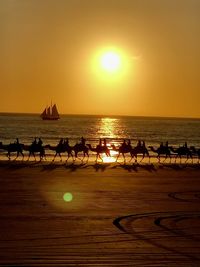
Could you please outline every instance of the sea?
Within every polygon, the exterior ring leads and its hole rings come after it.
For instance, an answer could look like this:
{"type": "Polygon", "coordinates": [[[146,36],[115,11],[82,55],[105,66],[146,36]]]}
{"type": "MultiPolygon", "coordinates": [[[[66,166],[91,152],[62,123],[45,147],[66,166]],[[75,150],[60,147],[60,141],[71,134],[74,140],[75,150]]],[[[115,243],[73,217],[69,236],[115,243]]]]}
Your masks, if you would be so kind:
{"type": "Polygon", "coordinates": [[[0,141],[4,144],[13,143],[17,137],[22,144],[31,144],[34,138],[38,137],[42,138],[44,145],[48,144],[55,145],[59,142],[60,138],[68,138],[71,146],[80,141],[80,139],[83,135],[87,142],[93,145],[97,144],[99,142],[99,138],[106,138],[108,143],[119,143],[124,139],[131,139],[133,147],[137,142],[139,140],[144,140],[147,146],[152,145],[156,147],[162,142],[168,141],[169,145],[177,147],[187,142],[189,147],[190,146],[200,147],[200,119],[167,118],[149,117],[119,116],[105,116],[83,115],[61,115],[61,119],[56,121],[43,121],[38,114],[22,114],[0,113],[0,141]]]}

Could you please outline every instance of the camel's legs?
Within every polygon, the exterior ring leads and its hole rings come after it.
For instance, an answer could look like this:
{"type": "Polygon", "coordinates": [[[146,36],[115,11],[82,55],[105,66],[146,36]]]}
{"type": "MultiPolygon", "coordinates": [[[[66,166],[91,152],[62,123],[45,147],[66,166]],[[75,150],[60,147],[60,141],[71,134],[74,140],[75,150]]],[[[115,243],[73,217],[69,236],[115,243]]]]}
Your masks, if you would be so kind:
{"type": "Polygon", "coordinates": [[[83,157],[81,161],[83,163],[84,160],[86,155],[86,152],[83,152],[83,157]]]}
{"type": "Polygon", "coordinates": [[[121,153],[119,152],[116,158],[116,162],[117,162],[119,157],[121,153]]]}
{"type": "Polygon", "coordinates": [[[17,151],[17,155],[15,159],[13,160],[16,160],[19,156],[19,154],[21,154],[23,158],[22,157],[22,161],[24,159],[24,155],[22,151],[17,151]]]}
{"type": "Polygon", "coordinates": [[[166,154],[165,157],[163,161],[163,164],[165,162],[168,156],[166,154]]]}
{"type": "Polygon", "coordinates": [[[72,158],[72,161],[74,159],[72,151],[70,154],[72,158]]]}
{"type": "Polygon", "coordinates": [[[135,163],[137,163],[137,154],[135,154],[135,163]]]}
{"type": "Polygon", "coordinates": [[[67,162],[70,157],[70,154],[68,152],[66,162],[67,162]]]}
{"type": "Polygon", "coordinates": [[[8,151],[7,156],[9,160],[11,159],[10,154],[10,152],[9,153],[8,151]]]}
{"type": "Polygon", "coordinates": [[[32,157],[33,155],[35,162],[36,160],[36,158],[34,152],[31,152],[30,150],[29,155],[27,160],[28,162],[30,158],[32,154],[32,157]]]}
{"type": "Polygon", "coordinates": [[[144,154],[143,157],[142,156],[140,162],[142,162],[143,158],[144,160],[144,154]]]}
{"type": "Polygon", "coordinates": [[[22,158],[22,160],[24,160],[24,156],[23,152],[21,152],[22,158]]]}
{"type": "Polygon", "coordinates": [[[189,157],[187,154],[187,159],[186,157],[185,163],[188,161],[189,157]]]}
{"type": "Polygon", "coordinates": [[[40,163],[44,158],[46,161],[46,156],[44,152],[40,152],[40,163]]]}
{"type": "Polygon", "coordinates": [[[35,157],[34,153],[30,151],[29,154],[27,161],[29,161],[32,154],[34,157],[35,159],[35,157]]]}
{"type": "Polygon", "coordinates": [[[124,153],[122,153],[124,161],[124,164],[126,164],[126,161],[124,153]]]}
{"type": "Polygon", "coordinates": [[[87,155],[87,161],[85,162],[88,162],[89,156],[88,152],[84,152],[84,156],[82,160],[82,163],[85,158],[87,155]]]}
{"type": "Polygon", "coordinates": [[[87,154],[87,159],[86,164],[88,162],[89,158],[89,153],[87,151],[86,156],[87,154]]]}
{"type": "Polygon", "coordinates": [[[59,153],[56,152],[52,160],[52,162],[54,162],[56,157],[57,157],[57,154],[59,153]]]}
{"type": "Polygon", "coordinates": [[[83,155],[83,158],[78,157],[78,152],[75,152],[75,156],[74,161],[77,159],[80,159],[78,160],[83,161],[84,157],[83,155]]]}
{"type": "Polygon", "coordinates": [[[98,152],[96,155],[96,159],[95,162],[97,163],[99,155],[98,156],[98,152]]]}
{"type": "Polygon", "coordinates": [[[60,153],[58,153],[58,154],[60,158],[61,163],[62,161],[62,157],[60,153]]]}
{"type": "Polygon", "coordinates": [[[18,158],[19,154],[17,151],[17,154],[15,158],[13,159],[14,161],[18,158]]]}
{"type": "Polygon", "coordinates": [[[136,159],[136,155],[131,153],[130,154],[131,157],[129,161],[129,162],[133,161],[131,160],[134,159],[134,156],[136,159]]]}
{"type": "Polygon", "coordinates": [[[103,159],[99,153],[99,157],[103,163],[103,159]]]}

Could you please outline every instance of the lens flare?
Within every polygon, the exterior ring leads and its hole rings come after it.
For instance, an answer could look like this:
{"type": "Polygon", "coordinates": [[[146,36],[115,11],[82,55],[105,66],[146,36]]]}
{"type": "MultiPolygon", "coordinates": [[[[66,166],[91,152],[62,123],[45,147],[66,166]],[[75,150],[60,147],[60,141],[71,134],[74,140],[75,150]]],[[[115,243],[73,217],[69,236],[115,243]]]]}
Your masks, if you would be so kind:
{"type": "Polygon", "coordinates": [[[70,193],[68,192],[64,194],[63,197],[64,201],[67,202],[71,202],[73,198],[73,195],[70,193]]]}

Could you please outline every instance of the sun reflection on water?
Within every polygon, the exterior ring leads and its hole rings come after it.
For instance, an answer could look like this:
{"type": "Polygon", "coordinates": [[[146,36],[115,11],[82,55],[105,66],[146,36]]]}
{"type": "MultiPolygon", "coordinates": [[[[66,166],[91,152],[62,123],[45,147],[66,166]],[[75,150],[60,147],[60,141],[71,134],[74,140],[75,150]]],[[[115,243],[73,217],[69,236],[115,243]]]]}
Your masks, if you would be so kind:
{"type": "Polygon", "coordinates": [[[106,118],[101,118],[100,127],[100,131],[99,131],[101,135],[102,138],[107,137],[112,138],[116,138],[117,136],[115,134],[115,129],[118,123],[118,119],[114,118],[104,117],[106,118]],[[102,135],[103,133],[103,137],[102,135]]]}
{"type": "Polygon", "coordinates": [[[110,138],[111,140],[110,142],[108,139],[107,140],[107,146],[110,150],[110,157],[103,154],[102,157],[103,162],[108,163],[115,162],[116,160],[116,155],[119,154],[115,151],[113,151],[111,145],[116,143],[113,142],[115,141],[112,141],[112,138],[116,138],[119,137],[115,134],[116,128],[118,124],[118,120],[119,119],[106,117],[101,119],[100,130],[101,135],[100,135],[102,139],[104,138],[110,138]],[[103,136],[102,134],[103,132],[103,136]]]}

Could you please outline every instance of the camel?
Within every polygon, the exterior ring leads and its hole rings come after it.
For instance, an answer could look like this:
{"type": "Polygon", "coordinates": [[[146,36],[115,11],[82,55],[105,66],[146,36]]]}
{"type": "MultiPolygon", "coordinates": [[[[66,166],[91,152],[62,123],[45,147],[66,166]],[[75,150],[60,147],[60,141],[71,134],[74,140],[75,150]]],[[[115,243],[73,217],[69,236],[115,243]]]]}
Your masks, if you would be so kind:
{"type": "Polygon", "coordinates": [[[122,153],[122,155],[124,160],[124,164],[126,161],[125,154],[127,153],[131,153],[132,149],[131,145],[123,144],[118,148],[117,149],[113,143],[112,147],[112,151],[113,150],[117,152],[118,152],[117,159],[116,157],[116,161],[117,163],[118,159],[122,153]]]}
{"type": "Polygon", "coordinates": [[[165,157],[164,162],[169,156],[170,160],[171,163],[171,153],[169,148],[165,146],[161,147],[158,147],[156,150],[153,146],[149,146],[150,150],[155,153],[157,153],[157,157],[159,162],[160,162],[160,157],[161,155],[165,155],[165,157]]]}
{"type": "Polygon", "coordinates": [[[41,161],[44,157],[46,160],[45,151],[45,147],[43,146],[38,145],[38,144],[35,145],[33,144],[29,145],[23,145],[23,148],[24,150],[29,152],[28,159],[26,160],[29,160],[31,156],[32,155],[36,161],[35,153],[39,152],[40,160],[41,161]]]}
{"type": "Polygon", "coordinates": [[[0,143],[0,149],[6,150],[7,152],[7,156],[10,161],[11,157],[11,153],[13,152],[17,152],[17,155],[15,159],[17,159],[19,156],[20,153],[24,159],[23,148],[23,144],[12,143],[7,145],[6,145],[1,142],[0,143]]]}
{"type": "Polygon", "coordinates": [[[198,159],[198,163],[200,163],[200,148],[198,149],[197,149],[193,146],[191,146],[190,149],[194,155],[196,155],[198,159]]]}
{"type": "Polygon", "coordinates": [[[172,152],[176,154],[175,161],[176,163],[176,160],[179,156],[180,160],[180,164],[181,162],[182,155],[183,156],[187,156],[186,163],[189,158],[191,158],[192,159],[192,163],[193,161],[192,153],[188,147],[182,146],[176,149],[172,147],[169,147],[172,152]]]}
{"type": "Polygon", "coordinates": [[[131,161],[135,156],[135,162],[137,162],[137,158],[138,154],[142,154],[142,159],[140,161],[141,163],[144,158],[146,154],[147,157],[148,155],[149,161],[150,163],[150,156],[148,151],[146,147],[144,146],[135,146],[137,147],[132,148],[130,152],[131,156],[131,161]]]}
{"type": "Polygon", "coordinates": [[[97,145],[96,148],[94,148],[90,145],[92,144],[87,144],[87,145],[89,149],[90,150],[94,152],[96,152],[96,163],[99,157],[102,161],[103,163],[103,160],[100,154],[106,153],[105,154],[107,155],[105,156],[110,156],[110,151],[108,147],[106,146],[97,145]]]}
{"type": "Polygon", "coordinates": [[[66,163],[70,157],[71,156],[73,160],[72,147],[68,145],[70,144],[65,144],[59,145],[59,144],[56,146],[46,145],[45,147],[48,149],[56,152],[52,161],[54,161],[58,154],[60,158],[60,161],[62,161],[62,158],[61,153],[63,153],[67,152],[68,158],[67,156],[66,163]]]}
{"type": "Polygon", "coordinates": [[[83,161],[86,155],[87,157],[87,162],[89,158],[89,152],[88,154],[89,149],[86,145],[81,143],[79,143],[75,144],[72,148],[72,149],[75,153],[75,157],[74,161],[77,157],[78,158],[83,162],[83,161]],[[83,152],[83,157],[81,160],[78,156],[79,151],[80,152],[83,152]]]}

